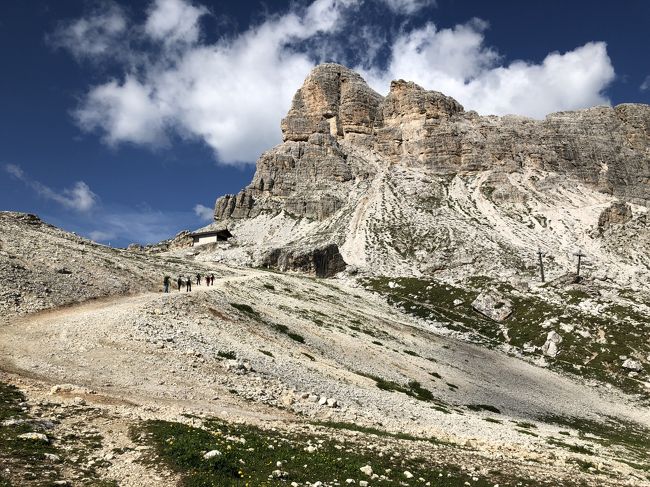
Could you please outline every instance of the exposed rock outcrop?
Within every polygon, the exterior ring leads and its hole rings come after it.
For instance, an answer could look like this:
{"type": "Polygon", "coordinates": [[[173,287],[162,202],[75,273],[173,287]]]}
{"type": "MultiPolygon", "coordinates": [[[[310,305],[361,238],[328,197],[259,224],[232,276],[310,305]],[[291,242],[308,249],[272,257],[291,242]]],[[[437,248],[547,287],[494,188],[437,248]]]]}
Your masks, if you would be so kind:
{"type": "Polygon", "coordinates": [[[599,217],[598,226],[601,233],[613,225],[626,223],[632,219],[633,213],[630,205],[624,202],[613,202],[610,206],[603,210],[599,217]]]}
{"type": "MultiPolygon", "coordinates": [[[[648,230],[644,215],[650,202],[650,106],[628,104],[549,114],[543,121],[517,116],[481,116],[465,109],[454,99],[403,80],[393,81],[385,98],[373,91],[357,73],[334,63],[315,67],[295,96],[288,114],[282,122],[283,143],[261,155],[252,182],[238,194],[221,196],[215,204],[215,219],[226,222],[236,234],[248,236],[239,240],[242,245],[253,244],[260,253],[286,246],[307,250],[335,240],[348,264],[388,272],[433,274],[471,267],[473,271],[509,268],[523,273],[527,269],[530,249],[542,246],[556,258],[548,264],[548,272],[566,273],[573,253],[578,246],[599,254],[597,260],[621,268],[615,261],[629,257],[617,255],[616,235],[589,235],[589,229],[618,222],[632,215],[631,226],[648,230]],[[630,213],[624,205],[600,215],[613,201],[640,206],[640,210],[630,213]]],[[[643,273],[650,269],[650,255],[641,255],[643,273]]],[[[626,276],[637,271],[622,268],[626,276]]]]}
{"type": "Polygon", "coordinates": [[[336,244],[329,244],[324,246],[312,249],[306,250],[287,248],[282,248],[274,249],[265,256],[263,263],[264,266],[278,269],[282,271],[293,270],[315,275],[318,277],[330,277],[339,272],[345,270],[346,264],[342,257],[336,244]]]}
{"type": "Polygon", "coordinates": [[[512,313],[512,302],[496,291],[487,291],[481,293],[472,303],[472,307],[477,311],[487,317],[495,321],[501,322],[508,318],[512,313]]]}

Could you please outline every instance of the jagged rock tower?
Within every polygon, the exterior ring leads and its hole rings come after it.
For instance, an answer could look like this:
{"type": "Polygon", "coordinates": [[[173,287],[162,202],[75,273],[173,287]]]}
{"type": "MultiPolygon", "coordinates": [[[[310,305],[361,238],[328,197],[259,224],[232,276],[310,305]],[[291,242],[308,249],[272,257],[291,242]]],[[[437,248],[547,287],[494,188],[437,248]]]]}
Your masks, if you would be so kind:
{"type": "Polygon", "coordinates": [[[437,274],[446,278],[479,273],[513,275],[529,273],[534,265],[531,254],[539,245],[554,257],[549,272],[562,273],[570,263],[572,252],[579,246],[601,262],[601,279],[646,280],[650,262],[648,251],[635,251],[639,244],[650,243],[646,215],[650,199],[650,106],[630,104],[551,114],[542,121],[516,116],[482,116],[466,110],[454,99],[403,80],[393,82],[386,98],[373,91],[358,74],[338,64],[325,64],[315,67],[293,99],[291,108],[282,123],[283,143],[261,155],[252,183],[236,195],[221,196],[215,204],[215,220],[229,224],[238,239],[239,249],[226,251],[224,256],[331,274],[349,264],[375,272],[395,274],[437,274]],[[604,231],[598,225],[600,214],[613,203],[629,205],[631,218],[604,231]],[[623,243],[636,241],[629,253],[617,250],[623,243]],[[313,262],[324,258],[329,264],[318,270],[313,262]]]}

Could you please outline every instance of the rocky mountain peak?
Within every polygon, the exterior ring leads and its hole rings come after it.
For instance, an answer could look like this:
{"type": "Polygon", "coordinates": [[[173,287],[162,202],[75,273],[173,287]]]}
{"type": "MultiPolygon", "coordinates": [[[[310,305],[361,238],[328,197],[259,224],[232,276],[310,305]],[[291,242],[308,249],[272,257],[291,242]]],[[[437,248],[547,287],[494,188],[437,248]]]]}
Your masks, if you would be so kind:
{"type": "Polygon", "coordinates": [[[341,65],[328,63],[317,66],[310,74],[295,95],[289,112],[282,122],[283,141],[307,141],[310,135],[318,133],[341,137],[347,132],[370,133],[377,120],[381,115],[379,109],[383,97],[370,88],[360,75],[341,65]]]}
{"type": "Polygon", "coordinates": [[[413,82],[401,80],[391,81],[390,91],[383,104],[383,113],[386,124],[399,123],[408,118],[419,118],[423,116],[427,119],[448,118],[464,111],[463,107],[454,99],[436,91],[428,91],[413,82]]]}
{"type": "Polygon", "coordinates": [[[316,66],[296,93],[287,116],[282,121],[283,142],[260,156],[252,182],[236,195],[225,195],[216,201],[214,218],[229,226],[240,245],[236,257],[261,263],[269,261],[301,261],[314,250],[337,245],[345,263],[386,274],[447,274],[451,277],[481,273],[500,275],[530,273],[530,250],[541,247],[554,256],[547,272],[566,273],[571,268],[574,251],[581,247],[600,263],[602,276],[622,276],[626,282],[639,278],[650,283],[650,255],[628,251],[628,242],[650,242],[645,215],[650,204],[650,105],[630,104],[556,113],[539,120],[518,116],[479,116],[450,97],[404,80],[393,81],[385,98],[373,90],[358,73],[336,63],[316,66]],[[624,218],[604,217],[611,227],[598,226],[600,215],[618,201],[630,206],[624,218]],[[278,254],[278,249],[290,248],[291,255],[278,254]]]}

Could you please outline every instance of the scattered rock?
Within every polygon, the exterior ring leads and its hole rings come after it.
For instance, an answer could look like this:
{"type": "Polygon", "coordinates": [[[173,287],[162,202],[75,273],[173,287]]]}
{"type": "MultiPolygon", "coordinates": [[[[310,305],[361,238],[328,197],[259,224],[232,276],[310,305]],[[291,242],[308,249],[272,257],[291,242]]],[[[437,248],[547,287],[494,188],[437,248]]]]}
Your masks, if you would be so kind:
{"type": "Polygon", "coordinates": [[[512,302],[499,293],[493,290],[481,292],[472,303],[473,308],[480,313],[495,321],[502,322],[510,316],[512,312],[512,302]]]}
{"type": "Polygon", "coordinates": [[[369,465],[365,465],[365,466],[360,468],[360,471],[365,474],[369,476],[372,476],[373,472],[373,470],[371,466],[369,465]]]}
{"type": "Polygon", "coordinates": [[[44,453],[44,457],[48,462],[55,463],[59,463],[61,459],[60,458],[58,455],[49,453],[44,453]]]}
{"type": "Polygon", "coordinates": [[[638,361],[628,358],[623,362],[622,367],[632,371],[639,372],[643,371],[643,367],[641,363],[638,361]]]}
{"type": "Polygon", "coordinates": [[[277,479],[287,478],[289,475],[289,473],[285,471],[278,469],[277,469],[273,471],[271,475],[274,478],[279,478],[277,479]]]}
{"type": "Polygon", "coordinates": [[[553,330],[548,333],[546,342],[542,346],[542,352],[546,355],[550,357],[555,357],[559,351],[558,345],[563,341],[561,336],[553,330]]]}
{"type": "Polygon", "coordinates": [[[205,459],[211,459],[213,458],[222,456],[222,453],[218,450],[212,450],[207,452],[203,455],[204,460],[205,459]]]}
{"type": "Polygon", "coordinates": [[[618,201],[613,203],[601,212],[598,221],[598,228],[600,233],[602,233],[610,227],[614,225],[623,224],[631,220],[633,215],[631,206],[627,203],[618,201]]]}
{"type": "Polygon", "coordinates": [[[39,433],[31,432],[29,433],[25,433],[17,436],[17,438],[25,440],[34,441],[38,442],[49,443],[49,439],[45,434],[39,433]]]}

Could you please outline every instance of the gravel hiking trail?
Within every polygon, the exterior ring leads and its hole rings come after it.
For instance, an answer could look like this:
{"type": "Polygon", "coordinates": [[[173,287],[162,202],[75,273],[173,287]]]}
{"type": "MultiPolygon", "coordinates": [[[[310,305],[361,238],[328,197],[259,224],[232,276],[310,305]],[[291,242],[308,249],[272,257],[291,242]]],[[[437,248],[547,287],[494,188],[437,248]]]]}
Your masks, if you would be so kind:
{"type": "MultiPolygon", "coordinates": [[[[260,417],[261,410],[248,404],[243,410],[238,399],[219,390],[205,393],[210,387],[210,377],[199,378],[199,384],[185,378],[187,351],[167,348],[144,341],[137,334],[137,326],[144,317],[154,315],[151,325],[155,326],[156,317],[169,306],[179,302],[196,299],[207,294],[219,294],[224,287],[254,278],[259,272],[251,271],[215,280],[214,286],[194,285],[191,292],[173,290],[169,293],[151,292],[128,296],[105,297],[12,319],[9,324],[0,328],[0,369],[19,375],[39,380],[52,385],[64,383],[79,384],[102,395],[142,404],[152,404],[184,407],[189,404],[215,409],[210,403],[201,405],[198,397],[191,392],[204,386],[203,397],[218,398],[221,412],[234,408],[233,414],[247,416],[254,411],[254,417],[260,417]]],[[[222,367],[206,367],[217,376],[223,375],[222,367]]]]}

